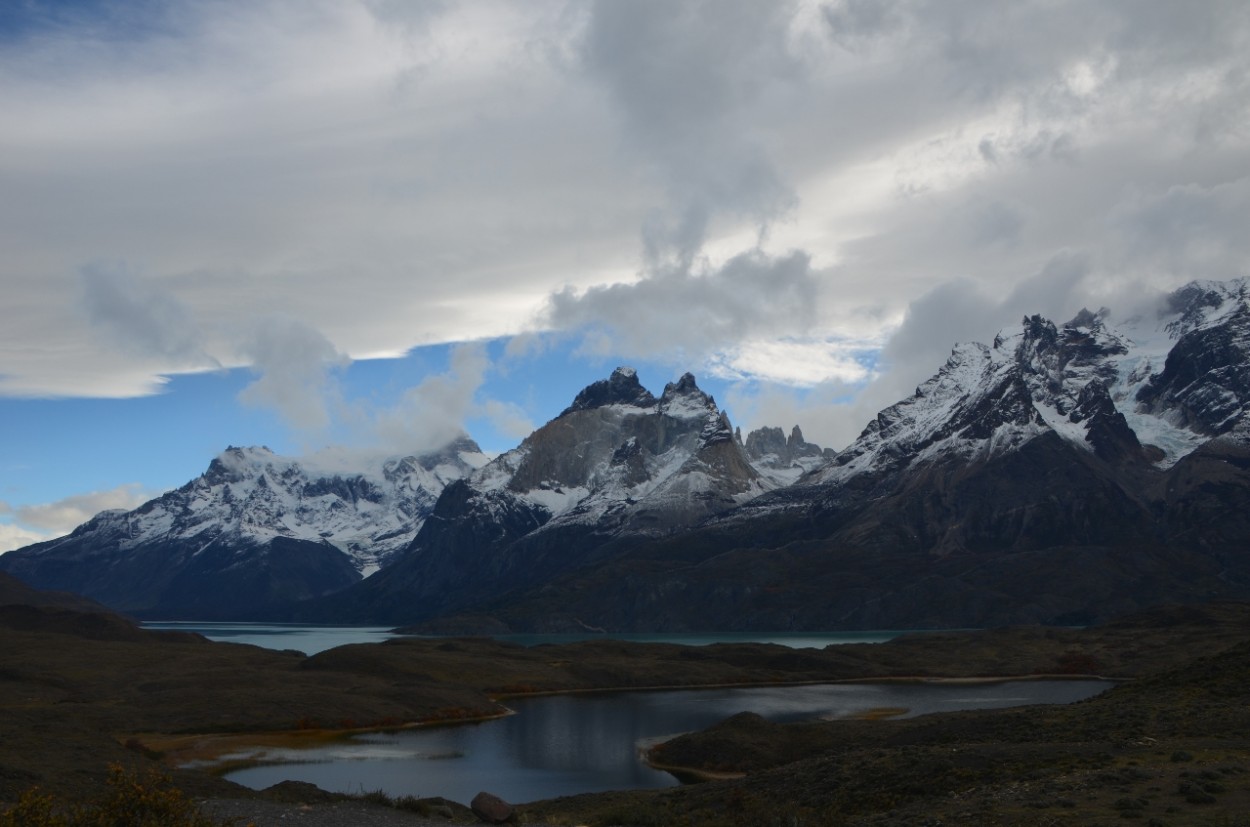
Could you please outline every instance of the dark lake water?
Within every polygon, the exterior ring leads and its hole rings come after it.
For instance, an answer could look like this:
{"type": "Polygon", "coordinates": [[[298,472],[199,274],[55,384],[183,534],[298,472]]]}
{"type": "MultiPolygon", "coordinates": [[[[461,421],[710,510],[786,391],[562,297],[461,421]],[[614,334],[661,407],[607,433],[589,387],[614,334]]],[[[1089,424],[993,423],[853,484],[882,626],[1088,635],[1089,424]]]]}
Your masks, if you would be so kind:
{"type": "Polygon", "coordinates": [[[467,804],[478,791],[486,790],[514,803],[587,792],[677,785],[673,775],[648,768],[638,757],[641,748],[669,736],[703,728],[748,709],[777,721],[846,716],[876,707],[906,707],[911,715],[954,710],[1072,702],[1096,695],[1113,685],[1104,681],[1073,681],[1013,681],[989,684],[855,684],[553,696],[513,701],[516,715],[483,723],[358,736],[327,747],[304,751],[273,751],[251,754],[266,760],[297,762],[260,766],[227,774],[230,779],[258,790],[287,779],[309,782],[328,790],[358,793],[381,789],[392,795],[441,796],[467,804]]]}

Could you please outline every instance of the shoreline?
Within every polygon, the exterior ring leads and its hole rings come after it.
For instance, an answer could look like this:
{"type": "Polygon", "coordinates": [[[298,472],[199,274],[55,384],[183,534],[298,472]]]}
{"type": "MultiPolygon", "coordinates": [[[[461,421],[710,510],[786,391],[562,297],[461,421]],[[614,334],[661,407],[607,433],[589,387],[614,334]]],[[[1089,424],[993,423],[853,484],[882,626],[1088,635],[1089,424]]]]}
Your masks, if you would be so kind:
{"type": "Polygon", "coordinates": [[[1090,680],[1123,683],[1133,679],[1093,674],[1049,673],[996,676],[947,677],[922,675],[778,681],[723,682],[703,684],[663,684],[639,686],[575,688],[519,692],[486,693],[494,700],[581,694],[643,692],[660,692],[692,690],[813,686],[826,685],[890,683],[987,685],[1020,681],[1071,681],[1090,680]]]}
{"type": "Polygon", "coordinates": [[[308,749],[359,735],[481,723],[504,718],[517,714],[515,710],[504,706],[499,713],[459,718],[452,720],[414,721],[382,726],[346,728],[315,728],[271,731],[169,735],[158,733],[143,733],[121,736],[116,740],[124,745],[138,744],[142,749],[158,754],[161,761],[176,769],[200,769],[219,777],[229,772],[254,766],[298,763],[292,759],[264,760],[264,750],[293,750],[308,749]],[[232,753],[254,752],[231,760],[232,753]]]}
{"type": "MultiPolygon", "coordinates": [[[[161,760],[173,768],[202,770],[219,777],[236,770],[254,766],[298,763],[291,759],[265,761],[263,751],[309,749],[357,735],[384,732],[399,732],[425,728],[487,722],[519,713],[504,705],[499,713],[446,720],[414,721],[384,726],[347,728],[327,728],[172,735],[157,733],[142,733],[119,736],[116,740],[124,745],[137,744],[143,749],[159,754],[161,760]]],[[[849,678],[826,680],[780,681],[577,688],[518,693],[486,693],[492,701],[572,695],[641,692],[671,692],[719,689],[756,688],[885,683],[902,684],[986,685],[1018,681],[1059,680],[1094,680],[1122,683],[1129,679],[1085,674],[1033,674],[1027,675],[960,677],[904,676],[849,678]]],[[[658,770],[684,774],[704,781],[741,777],[742,774],[719,774],[687,767],[653,764],[643,755],[644,762],[658,770]]]]}

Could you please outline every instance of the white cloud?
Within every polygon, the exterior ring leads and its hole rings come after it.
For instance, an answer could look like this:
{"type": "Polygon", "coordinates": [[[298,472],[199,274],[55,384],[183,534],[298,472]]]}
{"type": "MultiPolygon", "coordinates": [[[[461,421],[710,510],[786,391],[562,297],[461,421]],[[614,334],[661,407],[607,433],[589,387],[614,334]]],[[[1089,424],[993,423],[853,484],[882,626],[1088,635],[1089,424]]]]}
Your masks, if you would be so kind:
{"type": "Polygon", "coordinates": [[[8,522],[0,521],[0,554],[35,543],[50,539],[57,535],[51,533],[32,531],[23,527],[8,522]]]}
{"type": "Polygon", "coordinates": [[[326,337],[306,324],[286,316],[276,315],[260,322],[242,351],[259,377],[238,395],[243,403],[274,409],[290,426],[307,435],[323,431],[331,424],[330,407],[338,397],[338,389],[333,379],[332,370],[346,366],[350,360],[336,349],[326,337]]]}
{"type": "Polygon", "coordinates": [[[0,552],[65,535],[100,512],[112,509],[131,510],[156,496],[138,483],[129,483],[112,489],[73,495],[54,502],[13,507],[0,502],[0,517],[8,517],[11,521],[0,521],[0,552]]]}
{"type": "MultiPolygon", "coordinates": [[[[1134,283],[1171,287],[1195,276],[1245,275],[1250,259],[1243,230],[1250,151],[1250,6],[1234,0],[1179,4],[1165,0],[1042,0],[992,4],[929,0],[796,2],[479,3],[261,2],[103,6],[111,17],[83,22],[76,14],[8,41],[0,52],[0,191],[0,287],[0,394],[122,396],[157,392],[170,373],[253,362],[263,373],[247,397],[279,408],[292,424],[315,431],[336,420],[332,365],[431,343],[474,341],[543,328],[582,331],[582,348],[600,355],[657,356],[795,384],[856,375],[839,342],[882,342],[897,328],[867,398],[885,397],[997,313],[1042,312],[1076,294],[1114,294],[1134,283]],[[294,326],[270,342],[252,339],[256,321],[281,314],[294,326]],[[279,344],[302,335],[306,353],[279,344]]],[[[413,408],[515,415],[482,392],[434,385],[413,408]]],[[[412,427],[380,413],[373,420],[399,436],[412,427]]]]}
{"type": "Polygon", "coordinates": [[[377,405],[367,400],[357,399],[344,403],[337,412],[348,433],[347,440],[367,452],[389,454],[418,454],[439,449],[451,441],[467,433],[466,420],[478,417],[488,418],[501,432],[520,439],[535,428],[521,408],[512,403],[490,397],[481,390],[486,378],[495,369],[482,343],[457,345],[452,351],[449,368],[445,373],[429,375],[414,387],[409,388],[394,405],[377,405]]]}
{"type": "Polygon", "coordinates": [[[857,342],[853,341],[812,339],[806,340],[781,339],[743,342],[714,357],[710,366],[714,374],[733,379],[752,379],[794,387],[809,388],[832,381],[853,385],[867,382],[874,374],[867,361],[875,357],[881,346],[880,341],[857,342]]]}
{"type": "Polygon", "coordinates": [[[751,431],[761,427],[781,427],[787,431],[795,425],[800,426],[806,440],[827,448],[839,449],[846,446],[859,434],[867,420],[857,417],[858,409],[852,401],[858,388],[834,381],[807,388],[766,382],[751,382],[732,386],[725,399],[725,408],[731,412],[734,424],[740,428],[744,437],[751,431]]]}

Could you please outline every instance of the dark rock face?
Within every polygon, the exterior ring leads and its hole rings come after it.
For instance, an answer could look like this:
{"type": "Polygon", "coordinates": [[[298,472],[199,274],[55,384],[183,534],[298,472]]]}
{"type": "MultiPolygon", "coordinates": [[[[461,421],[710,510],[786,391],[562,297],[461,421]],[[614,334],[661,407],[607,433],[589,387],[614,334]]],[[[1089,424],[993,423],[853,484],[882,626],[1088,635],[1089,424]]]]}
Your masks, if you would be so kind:
{"type": "Polygon", "coordinates": [[[1243,418],[1250,400],[1250,311],[1242,310],[1231,319],[1229,324],[1214,328],[1194,330],[1183,335],[1168,355],[1163,371],[1148,382],[1136,396],[1146,410],[1157,413],[1170,413],[1178,424],[1209,436],[1218,436],[1228,432],[1243,418]]]}
{"type": "Polygon", "coordinates": [[[1070,410],[1069,419],[1074,423],[1086,423],[1088,430],[1086,439],[1091,445],[1099,458],[1111,463],[1121,463],[1146,459],[1143,447],[1122,413],[1116,408],[1106,385],[1100,379],[1094,379],[1085,386],[1078,397],[1076,406],[1070,410]]]}
{"type": "Polygon", "coordinates": [[[834,452],[823,449],[817,445],[806,441],[799,426],[794,425],[788,438],[780,427],[764,427],[751,432],[747,435],[744,445],[746,455],[755,463],[763,463],[769,467],[779,468],[798,467],[809,470],[819,464],[821,460],[832,457],[834,452]]]}
{"type": "Polygon", "coordinates": [[[620,367],[615,370],[608,379],[595,382],[578,393],[572,404],[561,413],[561,417],[575,411],[587,410],[612,405],[623,405],[644,408],[654,405],[656,401],[650,392],[642,387],[634,371],[630,368],[620,367]]]}
{"type": "Polygon", "coordinates": [[[330,597],[307,615],[297,612],[297,619],[315,619],[326,616],[345,622],[358,622],[375,618],[398,623],[413,618],[429,617],[499,596],[513,588],[512,574],[525,578],[526,571],[517,572],[517,559],[509,552],[510,546],[550,520],[550,512],[502,491],[481,491],[459,480],[445,489],[433,513],[427,520],[412,549],[396,563],[360,584],[359,589],[330,597]]]}

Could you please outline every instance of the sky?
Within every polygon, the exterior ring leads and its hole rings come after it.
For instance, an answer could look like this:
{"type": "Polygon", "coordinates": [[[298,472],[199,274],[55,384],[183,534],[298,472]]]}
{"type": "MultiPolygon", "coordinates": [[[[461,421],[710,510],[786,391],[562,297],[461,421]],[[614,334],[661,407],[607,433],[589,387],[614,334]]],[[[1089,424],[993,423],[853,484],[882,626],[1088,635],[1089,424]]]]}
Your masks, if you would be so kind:
{"type": "Polygon", "coordinates": [[[364,457],[421,453],[466,430],[489,452],[508,450],[617,365],[632,365],[653,393],[689,370],[743,429],[800,424],[808,440],[837,449],[939,367],[956,341],[986,341],[1034,312],[1062,322],[1085,305],[1127,312],[1192,279],[1250,276],[1250,5],[1241,0],[1021,0],[1007,4],[965,0],[473,0],[6,0],[0,14],[0,551],[66,533],[102,508],[128,508],[197,476],[225,446],[263,444],[282,454],[364,457]]]}

